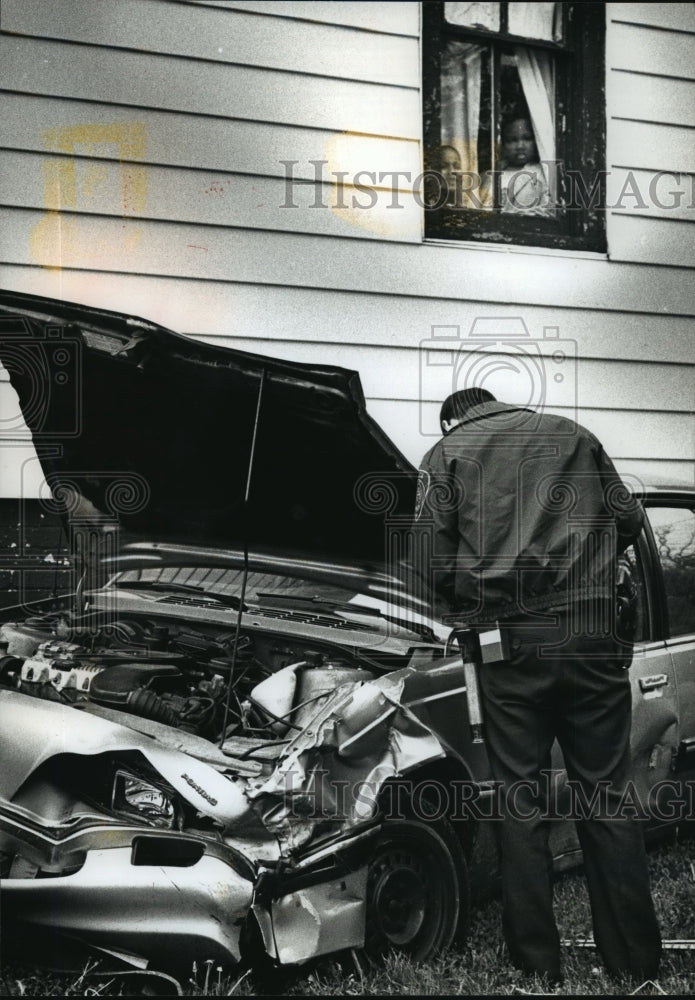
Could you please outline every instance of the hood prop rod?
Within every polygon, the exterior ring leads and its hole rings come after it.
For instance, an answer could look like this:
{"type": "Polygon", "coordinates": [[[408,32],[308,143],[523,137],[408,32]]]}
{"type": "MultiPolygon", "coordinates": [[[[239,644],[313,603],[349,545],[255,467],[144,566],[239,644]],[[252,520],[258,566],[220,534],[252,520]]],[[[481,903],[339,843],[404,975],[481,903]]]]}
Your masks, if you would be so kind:
{"type": "Polygon", "coordinates": [[[249,531],[248,514],[257,440],[262,399],[266,375],[266,369],[262,368],[260,377],[248,465],[244,497],[242,506],[243,550],[243,565],[241,590],[237,615],[236,627],[231,654],[231,660],[222,729],[219,744],[220,750],[225,742],[233,685],[242,618],[245,605],[245,598],[249,567],[248,537],[249,531]]]}

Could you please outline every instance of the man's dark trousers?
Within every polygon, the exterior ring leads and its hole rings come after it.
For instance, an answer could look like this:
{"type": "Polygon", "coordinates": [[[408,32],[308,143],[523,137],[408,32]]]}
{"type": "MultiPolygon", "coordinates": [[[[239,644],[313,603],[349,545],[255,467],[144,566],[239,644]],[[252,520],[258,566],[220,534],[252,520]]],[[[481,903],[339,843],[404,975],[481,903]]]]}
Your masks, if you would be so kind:
{"type": "Polygon", "coordinates": [[[511,652],[509,662],[483,668],[480,679],[490,762],[494,778],[503,785],[504,817],[497,827],[501,839],[504,931],[511,958],[519,968],[560,979],[560,941],[552,910],[552,866],[548,843],[549,831],[541,770],[550,769],[550,750],[556,737],[562,749],[569,779],[578,783],[588,804],[601,781],[607,784],[602,810],[588,810],[589,818],[577,822],[589,888],[595,941],[608,970],[615,975],[644,979],[656,977],[661,949],[660,936],[650,893],[647,864],[641,825],[629,816],[614,816],[630,778],[629,738],[631,718],[631,695],[628,670],[632,650],[614,638],[611,629],[604,625],[590,638],[584,620],[589,613],[606,621],[608,607],[579,602],[571,611],[546,612],[540,625],[522,617],[507,626],[511,652]]]}

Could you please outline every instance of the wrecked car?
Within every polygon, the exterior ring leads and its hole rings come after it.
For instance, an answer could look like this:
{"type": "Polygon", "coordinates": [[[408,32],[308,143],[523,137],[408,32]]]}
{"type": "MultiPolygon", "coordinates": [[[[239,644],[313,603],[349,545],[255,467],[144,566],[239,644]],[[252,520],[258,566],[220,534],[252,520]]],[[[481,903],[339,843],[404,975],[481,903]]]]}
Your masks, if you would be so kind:
{"type": "MultiPolygon", "coordinates": [[[[406,591],[397,568],[406,545],[416,472],[367,413],[357,373],[260,357],[181,337],[136,317],[6,292],[0,299],[0,356],[17,396],[49,489],[45,502],[64,516],[76,575],[71,594],[6,611],[0,633],[0,868],[3,929],[99,953],[138,967],[182,967],[193,959],[235,963],[262,955],[283,966],[354,947],[376,956],[393,947],[421,961],[447,948],[468,922],[471,886],[488,886],[495,877],[494,796],[483,740],[471,732],[465,670],[459,649],[406,591]]],[[[632,669],[635,792],[653,836],[688,817],[695,756],[695,490],[640,487],[649,522],[620,565],[636,646],[632,669]]],[[[550,833],[558,868],[581,860],[574,825],[560,810],[567,792],[561,759],[551,775],[560,813],[550,833]]]]}

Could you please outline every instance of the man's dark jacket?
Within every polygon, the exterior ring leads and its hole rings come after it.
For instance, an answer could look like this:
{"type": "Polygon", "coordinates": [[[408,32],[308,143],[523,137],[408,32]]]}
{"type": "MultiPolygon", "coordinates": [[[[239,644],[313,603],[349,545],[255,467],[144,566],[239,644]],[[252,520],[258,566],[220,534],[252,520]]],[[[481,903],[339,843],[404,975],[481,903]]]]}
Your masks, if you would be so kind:
{"type": "Polygon", "coordinates": [[[493,401],[470,408],[462,422],[436,444],[421,462],[416,515],[416,538],[421,549],[415,558],[424,588],[434,594],[436,617],[452,620],[491,621],[566,605],[581,599],[614,597],[614,572],[617,553],[624,550],[639,534],[644,515],[640,503],[630,496],[596,436],[569,419],[493,401]]]}

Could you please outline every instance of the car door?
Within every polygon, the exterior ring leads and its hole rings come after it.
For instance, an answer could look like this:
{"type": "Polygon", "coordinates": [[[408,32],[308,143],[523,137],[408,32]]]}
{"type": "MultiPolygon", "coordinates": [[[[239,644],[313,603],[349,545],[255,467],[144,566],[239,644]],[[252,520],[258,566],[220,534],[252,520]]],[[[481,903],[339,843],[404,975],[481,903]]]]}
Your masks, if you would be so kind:
{"type": "MultiPolygon", "coordinates": [[[[628,614],[632,625],[628,630],[624,622],[619,628],[631,633],[634,645],[630,676],[632,695],[632,719],[631,736],[632,782],[626,789],[624,803],[625,814],[648,817],[650,829],[662,828],[676,813],[672,766],[678,747],[678,721],[676,680],[673,663],[664,634],[664,623],[662,613],[660,572],[648,525],[636,543],[620,556],[618,571],[619,592],[626,597],[628,614]]],[[[564,858],[570,861],[578,854],[579,846],[574,823],[556,823],[551,828],[550,842],[558,867],[562,867],[564,858]]],[[[559,775],[560,801],[564,804],[565,771],[559,775]]],[[[553,765],[562,767],[562,756],[555,745],[553,765]]]]}
{"type": "Polygon", "coordinates": [[[619,591],[631,599],[634,616],[634,647],[630,674],[632,693],[631,753],[633,768],[633,780],[639,800],[650,815],[650,825],[661,826],[670,819],[673,809],[671,804],[676,795],[671,784],[673,763],[677,753],[679,736],[677,683],[673,661],[667,643],[661,591],[661,569],[655,553],[648,523],[640,538],[620,557],[618,576],[619,591]]]}
{"type": "MultiPolygon", "coordinates": [[[[661,500],[650,500],[646,506],[651,532],[653,559],[658,566],[661,591],[658,597],[662,607],[666,645],[674,672],[678,703],[679,727],[677,752],[673,769],[680,780],[695,780],[695,498],[687,494],[680,496],[674,494],[661,500]]],[[[687,788],[684,788],[685,799],[688,799],[687,788]]]]}

